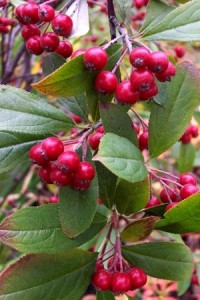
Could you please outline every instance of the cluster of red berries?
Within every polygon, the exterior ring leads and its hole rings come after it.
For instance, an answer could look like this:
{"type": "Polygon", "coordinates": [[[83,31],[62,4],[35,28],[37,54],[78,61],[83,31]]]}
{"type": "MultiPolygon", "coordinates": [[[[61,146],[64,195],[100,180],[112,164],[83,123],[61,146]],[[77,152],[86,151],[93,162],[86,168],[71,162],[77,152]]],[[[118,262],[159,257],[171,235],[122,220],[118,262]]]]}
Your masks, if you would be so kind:
{"type": "Polygon", "coordinates": [[[191,138],[197,138],[199,134],[199,131],[197,126],[193,125],[189,125],[184,133],[180,139],[180,140],[183,144],[187,144],[191,142],[191,138]]]}
{"type": "Polygon", "coordinates": [[[15,20],[7,18],[8,17],[0,17],[0,33],[1,33],[5,34],[9,32],[10,28],[11,27],[15,25],[15,23],[16,25],[15,20]]]}
{"type": "Polygon", "coordinates": [[[134,5],[137,9],[141,9],[143,6],[147,6],[150,0],[133,0],[133,7],[134,5]]]}
{"type": "Polygon", "coordinates": [[[26,47],[29,52],[36,55],[41,55],[44,51],[51,52],[55,52],[61,55],[65,58],[70,57],[73,51],[73,48],[71,44],[68,40],[64,40],[60,41],[59,36],[65,38],[69,36],[72,31],[73,25],[72,19],[68,15],[60,13],[56,14],[54,8],[47,4],[43,4],[39,5],[33,2],[26,4],[22,4],[17,7],[15,11],[15,15],[18,20],[23,26],[21,32],[22,36],[26,42],[26,47]],[[41,34],[39,27],[46,23],[51,24],[53,32],[46,32],[41,34]]]}
{"type": "Polygon", "coordinates": [[[140,288],[146,284],[147,280],[147,276],[145,272],[139,268],[129,266],[128,264],[123,261],[122,272],[120,269],[120,265],[119,261],[116,262],[115,258],[111,258],[108,262],[108,270],[104,269],[103,264],[97,264],[95,273],[92,278],[92,282],[95,287],[99,290],[104,291],[110,290],[115,294],[122,294],[127,292],[133,290],[140,288]]]}
{"type": "Polygon", "coordinates": [[[80,161],[79,157],[77,153],[73,151],[65,151],[64,148],[63,142],[59,139],[55,137],[50,137],[45,139],[40,143],[32,146],[29,152],[29,156],[32,161],[40,166],[38,174],[43,181],[48,184],[55,184],[59,186],[66,186],[70,185],[73,189],[82,191],[88,189],[91,183],[95,176],[95,170],[92,164],[86,161],[80,161]]]}
{"type": "Polygon", "coordinates": [[[97,5],[100,7],[100,12],[105,13],[107,16],[108,12],[107,1],[97,0],[88,0],[87,2],[89,7],[93,8],[94,7],[97,5]]]}

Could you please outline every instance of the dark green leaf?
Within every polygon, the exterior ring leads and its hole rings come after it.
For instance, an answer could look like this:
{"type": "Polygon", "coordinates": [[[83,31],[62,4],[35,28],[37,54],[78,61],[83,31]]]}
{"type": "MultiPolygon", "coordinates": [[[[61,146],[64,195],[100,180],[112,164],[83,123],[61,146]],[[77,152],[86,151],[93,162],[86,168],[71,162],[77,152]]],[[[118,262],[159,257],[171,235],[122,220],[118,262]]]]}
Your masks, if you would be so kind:
{"type": "Polygon", "coordinates": [[[128,140],[115,134],[111,133],[106,133],[101,140],[99,150],[97,155],[93,159],[100,162],[107,168],[117,176],[130,182],[136,182],[144,180],[147,176],[147,172],[142,155],[138,148],[128,140]]]}
{"type": "Polygon", "coordinates": [[[136,220],[135,220],[128,225],[127,226],[121,233],[121,238],[126,241],[131,242],[135,242],[140,241],[146,238],[150,235],[154,228],[155,224],[158,219],[158,217],[151,216],[149,217],[144,218],[136,220]]]}
{"type": "Polygon", "coordinates": [[[149,214],[152,215],[159,216],[163,216],[165,212],[165,207],[168,205],[166,204],[162,204],[160,205],[148,208],[145,208],[144,211],[146,213],[149,215],[149,214]]]}
{"type": "Polygon", "coordinates": [[[129,18],[132,14],[132,9],[133,1],[131,0],[114,0],[114,4],[118,19],[119,18],[123,23],[127,20],[125,19],[129,19],[129,18]]]}
{"type": "Polygon", "coordinates": [[[31,207],[23,209],[4,219],[0,226],[0,241],[20,251],[27,253],[46,253],[50,254],[62,252],[79,246],[91,239],[106,225],[106,218],[99,214],[96,214],[90,227],[83,233],[73,240],[68,238],[62,231],[58,216],[58,205],[54,204],[49,205],[45,205],[38,207],[31,207]]]}
{"type": "Polygon", "coordinates": [[[97,300],[115,300],[115,299],[112,293],[110,292],[97,292],[97,300]]]}
{"type": "Polygon", "coordinates": [[[187,61],[178,65],[177,69],[177,73],[175,77],[167,85],[166,97],[166,101],[164,107],[154,103],[151,113],[150,120],[149,148],[151,157],[155,157],[162,153],[172,146],[182,135],[191,119],[195,107],[198,101],[199,97],[199,73],[197,69],[187,61]]]}
{"type": "Polygon", "coordinates": [[[42,66],[43,68],[44,75],[46,76],[54,72],[55,71],[60,67],[66,62],[66,59],[65,59],[61,56],[55,53],[51,53],[44,57],[42,66]]]}
{"type": "Polygon", "coordinates": [[[51,255],[46,255],[42,254],[34,255],[28,255],[20,259],[6,269],[0,276],[0,299],[20,300],[25,299],[33,300],[38,299],[44,299],[53,300],[58,299],[67,300],[71,299],[76,300],[80,300],[90,281],[96,262],[96,253],[89,253],[79,249],[75,249],[66,253],[51,255]]]}
{"type": "Polygon", "coordinates": [[[193,145],[194,144],[185,144],[181,143],[180,148],[179,156],[177,160],[178,168],[179,172],[182,173],[191,171],[192,169],[195,158],[195,149],[193,145]]]}
{"type": "Polygon", "coordinates": [[[199,232],[200,230],[200,193],[196,193],[198,194],[193,195],[177,204],[177,205],[165,213],[164,219],[159,220],[156,225],[155,228],[160,230],[167,231],[174,233],[178,233],[199,232]]]}
{"type": "Polygon", "coordinates": [[[149,275],[153,277],[165,279],[170,280],[183,280],[191,275],[193,271],[193,258],[189,248],[184,245],[180,243],[166,242],[154,242],[150,243],[145,243],[139,244],[132,246],[124,246],[122,250],[123,256],[131,265],[136,266],[142,269],[149,275]]]}
{"type": "Polygon", "coordinates": [[[191,281],[191,278],[188,278],[184,280],[178,282],[178,296],[180,296],[184,294],[188,289],[190,285],[191,281]]]}
{"type": "Polygon", "coordinates": [[[66,98],[67,99],[61,98],[63,99],[59,99],[59,103],[65,107],[68,110],[74,114],[79,116],[80,117],[84,119],[87,119],[88,117],[88,113],[87,100],[85,92],[84,94],[78,96],[66,98]]]}
{"type": "Polygon", "coordinates": [[[128,182],[124,180],[119,181],[115,192],[114,203],[116,203],[116,206],[119,213],[129,215],[133,213],[133,212],[137,212],[144,208],[149,198],[150,192],[150,187],[148,177],[144,180],[139,182],[133,183],[128,182]]]}

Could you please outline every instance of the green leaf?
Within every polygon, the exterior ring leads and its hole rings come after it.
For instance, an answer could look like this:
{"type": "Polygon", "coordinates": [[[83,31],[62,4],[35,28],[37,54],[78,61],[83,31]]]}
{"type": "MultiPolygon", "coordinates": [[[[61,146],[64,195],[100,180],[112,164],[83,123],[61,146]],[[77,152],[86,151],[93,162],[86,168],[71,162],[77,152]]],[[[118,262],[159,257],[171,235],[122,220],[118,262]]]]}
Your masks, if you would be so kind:
{"type": "Polygon", "coordinates": [[[65,59],[61,56],[56,53],[51,53],[44,57],[42,65],[43,71],[45,76],[46,76],[52,73],[62,66],[66,61],[66,59],[65,59]]]}
{"type": "Polygon", "coordinates": [[[167,84],[166,99],[164,107],[154,103],[151,113],[150,117],[149,140],[149,149],[151,158],[155,157],[159,155],[168,149],[181,137],[190,121],[193,114],[194,109],[199,99],[199,73],[198,69],[188,62],[184,62],[177,66],[177,73],[175,77],[167,84]]]}
{"type": "Polygon", "coordinates": [[[163,216],[165,212],[165,207],[166,209],[167,204],[160,204],[162,205],[153,206],[155,207],[145,208],[143,211],[148,215],[163,216]]]}
{"type": "Polygon", "coordinates": [[[129,215],[135,212],[137,212],[144,208],[146,204],[148,201],[150,193],[150,186],[148,176],[146,179],[139,182],[133,183],[128,182],[124,180],[119,181],[115,192],[114,203],[116,203],[116,205],[118,212],[122,214],[129,215]]]}
{"type": "Polygon", "coordinates": [[[45,205],[38,207],[30,207],[19,210],[10,216],[4,219],[0,226],[0,241],[5,244],[6,244],[19,251],[26,253],[45,253],[52,254],[66,251],[72,248],[78,247],[93,238],[106,224],[106,218],[99,214],[96,214],[90,227],[83,233],[73,240],[68,238],[62,231],[58,215],[58,205],[53,204],[49,205],[45,205]]]}
{"type": "Polygon", "coordinates": [[[193,0],[178,7],[168,14],[161,19],[160,18],[160,22],[151,27],[146,29],[142,34],[145,40],[164,40],[187,41],[191,41],[200,40],[200,2],[197,0],[193,0]]]}
{"type": "Polygon", "coordinates": [[[100,113],[104,128],[106,133],[108,132],[116,134],[129,140],[137,146],[138,144],[137,136],[135,131],[133,125],[132,121],[125,110],[121,107],[118,105],[111,103],[107,103],[104,102],[100,103],[100,113]]]}
{"type": "Polygon", "coordinates": [[[174,233],[178,233],[199,232],[200,230],[200,193],[198,193],[180,202],[174,207],[165,213],[164,217],[165,218],[158,221],[155,227],[157,229],[174,233]]]}
{"type": "Polygon", "coordinates": [[[136,182],[144,180],[147,176],[147,172],[142,155],[138,148],[128,140],[115,134],[111,133],[106,133],[101,140],[98,153],[93,159],[94,160],[99,161],[107,168],[113,173],[119,177],[126,180],[130,182],[136,182]]]}
{"type": "Polygon", "coordinates": [[[46,299],[50,300],[61,299],[66,300],[71,299],[76,300],[80,300],[90,281],[96,262],[96,253],[89,253],[79,249],[75,249],[66,253],[51,255],[46,255],[42,254],[34,255],[28,255],[20,259],[6,269],[0,276],[0,299],[18,300],[27,299],[31,300],[40,299],[46,299]]]}
{"type": "Polygon", "coordinates": [[[149,275],[153,277],[165,279],[170,280],[183,280],[191,275],[193,271],[193,258],[189,248],[184,245],[179,243],[167,242],[152,242],[150,243],[143,243],[132,246],[123,246],[122,251],[123,257],[132,265],[138,267],[142,269],[149,275]]]}
{"type": "Polygon", "coordinates": [[[178,168],[179,172],[182,173],[191,171],[192,169],[195,158],[195,149],[193,145],[194,144],[185,144],[181,143],[180,148],[179,156],[177,160],[178,168]]]}
{"type": "Polygon", "coordinates": [[[88,116],[88,110],[86,94],[85,93],[83,94],[78,96],[59,99],[59,103],[65,107],[68,110],[74,114],[77,115],[82,118],[87,120],[88,116]]]}
{"type": "Polygon", "coordinates": [[[151,216],[149,217],[144,218],[137,220],[135,220],[132,222],[127,226],[125,228],[121,233],[121,238],[126,241],[129,242],[135,242],[140,241],[146,238],[150,235],[154,228],[155,224],[158,219],[158,217],[151,216]]]}
{"type": "Polygon", "coordinates": [[[131,0],[114,0],[114,4],[117,16],[123,23],[127,20],[125,19],[129,19],[129,18],[132,14],[132,9],[133,1],[131,0]]]}
{"type": "Polygon", "coordinates": [[[97,300],[115,300],[115,299],[112,293],[110,292],[97,292],[97,300]]]}
{"type": "Polygon", "coordinates": [[[98,183],[96,177],[92,182],[90,188],[84,191],[77,191],[72,189],[71,187],[61,188],[58,207],[59,207],[59,217],[61,225],[63,231],[68,237],[73,238],[77,237],[87,229],[91,224],[93,220],[94,216],[96,212],[98,193],[98,183]]]}
{"type": "Polygon", "coordinates": [[[184,280],[178,282],[178,296],[180,296],[184,294],[188,289],[190,285],[191,281],[191,278],[188,278],[184,280]]]}
{"type": "Polygon", "coordinates": [[[99,197],[108,208],[112,208],[114,202],[113,201],[114,196],[116,188],[117,180],[117,176],[112,173],[100,163],[97,161],[95,164],[97,173],[99,188],[99,197]]]}

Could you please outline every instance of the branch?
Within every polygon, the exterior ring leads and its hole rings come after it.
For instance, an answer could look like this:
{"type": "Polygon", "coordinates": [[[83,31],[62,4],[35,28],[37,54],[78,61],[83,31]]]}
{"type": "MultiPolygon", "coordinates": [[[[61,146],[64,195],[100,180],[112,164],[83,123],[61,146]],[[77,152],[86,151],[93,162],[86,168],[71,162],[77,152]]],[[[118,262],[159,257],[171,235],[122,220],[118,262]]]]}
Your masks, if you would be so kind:
{"type": "Polygon", "coordinates": [[[108,14],[109,22],[110,32],[111,38],[112,40],[116,38],[116,27],[112,21],[113,18],[116,18],[115,10],[114,7],[113,0],[107,0],[108,6],[108,14]]]}

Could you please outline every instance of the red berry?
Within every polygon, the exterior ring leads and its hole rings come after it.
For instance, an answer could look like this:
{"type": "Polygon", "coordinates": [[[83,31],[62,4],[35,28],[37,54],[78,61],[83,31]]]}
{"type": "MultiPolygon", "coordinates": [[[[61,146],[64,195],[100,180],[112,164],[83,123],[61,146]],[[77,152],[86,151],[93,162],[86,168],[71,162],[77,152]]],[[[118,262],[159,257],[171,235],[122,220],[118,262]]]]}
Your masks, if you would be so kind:
{"type": "Polygon", "coordinates": [[[156,77],[159,81],[163,82],[167,81],[171,81],[170,80],[173,75],[174,77],[176,73],[176,69],[174,65],[170,62],[169,63],[167,69],[165,71],[158,73],[156,73],[156,77]]]}
{"type": "Polygon", "coordinates": [[[130,80],[133,90],[135,90],[141,92],[148,91],[154,83],[154,77],[150,70],[144,69],[136,69],[131,73],[130,80]]]}
{"type": "Polygon", "coordinates": [[[138,91],[134,91],[130,82],[131,81],[125,80],[118,85],[116,89],[115,96],[117,100],[117,101],[128,104],[132,104],[136,103],[139,99],[139,93],[138,91]]]}
{"type": "Polygon", "coordinates": [[[23,20],[25,23],[34,24],[38,22],[39,20],[38,12],[39,10],[39,5],[35,3],[29,3],[24,5],[21,12],[21,16],[23,20]]]}
{"type": "Polygon", "coordinates": [[[186,133],[192,134],[190,135],[194,138],[198,137],[199,133],[198,127],[194,125],[189,125],[189,126],[186,131],[188,132],[186,133]]]}
{"type": "Polygon", "coordinates": [[[50,203],[58,203],[59,202],[59,198],[55,196],[51,196],[49,200],[50,203]]]}
{"type": "Polygon", "coordinates": [[[53,7],[47,4],[43,4],[39,6],[38,14],[40,21],[47,22],[48,22],[52,21],[55,15],[55,11],[53,7]]]}
{"type": "Polygon", "coordinates": [[[196,179],[194,175],[189,173],[184,173],[186,174],[181,174],[179,177],[179,183],[182,185],[190,184],[192,185],[196,185],[197,183],[196,179]]]}
{"type": "Polygon", "coordinates": [[[23,21],[22,16],[22,11],[24,7],[26,4],[20,4],[20,5],[16,7],[14,13],[16,17],[21,24],[27,24],[23,21]]]}
{"type": "Polygon", "coordinates": [[[9,31],[9,27],[4,25],[0,25],[0,32],[4,34],[7,34],[9,31]]]}
{"type": "Polygon", "coordinates": [[[29,38],[26,43],[26,47],[28,51],[29,52],[35,55],[41,55],[44,51],[40,44],[40,37],[38,36],[33,36],[29,38]]]}
{"type": "Polygon", "coordinates": [[[49,161],[42,153],[41,143],[37,144],[31,147],[30,151],[29,152],[29,157],[32,161],[32,162],[36,163],[41,166],[44,166],[48,164],[49,162],[49,161]]]}
{"type": "Polygon", "coordinates": [[[99,127],[96,129],[96,132],[104,134],[105,130],[104,132],[104,128],[103,125],[99,127]]]}
{"type": "Polygon", "coordinates": [[[52,170],[52,168],[51,164],[47,164],[49,165],[41,167],[40,168],[38,172],[39,177],[46,183],[48,184],[52,184],[53,183],[50,177],[50,174],[52,170]]]}
{"type": "Polygon", "coordinates": [[[58,46],[56,50],[56,54],[57,53],[65,58],[67,58],[71,56],[73,51],[73,47],[71,43],[70,42],[65,40],[66,41],[60,41],[58,46]]]}
{"type": "Polygon", "coordinates": [[[25,25],[22,27],[21,34],[24,39],[24,40],[28,40],[30,37],[35,36],[40,36],[41,33],[39,28],[36,25],[32,24],[28,24],[30,25],[25,25]]]}
{"type": "Polygon", "coordinates": [[[60,36],[68,37],[70,33],[71,33],[73,25],[72,19],[67,15],[65,14],[59,14],[55,16],[52,22],[52,27],[54,32],[60,36]]]}
{"type": "Polygon", "coordinates": [[[104,291],[109,290],[111,286],[111,282],[112,276],[108,271],[101,269],[97,271],[96,271],[93,276],[92,278],[92,282],[95,286],[96,288],[101,290],[104,291]]]}
{"type": "Polygon", "coordinates": [[[160,193],[160,198],[163,203],[169,203],[171,199],[171,201],[176,201],[180,200],[178,194],[177,196],[177,191],[176,189],[168,190],[170,189],[166,190],[165,188],[163,188],[160,193]]]}
{"type": "Polygon", "coordinates": [[[132,50],[129,57],[130,61],[131,64],[136,68],[143,68],[147,66],[149,62],[150,56],[151,56],[150,52],[146,49],[142,47],[140,47],[132,50]]]}
{"type": "Polygon", "coordinates": [[[90,181],[94,179],[95,175],[95,170],[92,164],[88,162],[84,161],[82,162],[80,162],[79,166],[75,174],[75,178],[76,180],[85,181],[90,181]]]}
{"type": "Polygon", "coordinates": [[[0,0],[0,8],[5,7],[7,4],[8,3],[7,0],[0,0]]]}
{"type": "Polygon", "coordinates": [[[103,135],[102,133],[96,132],[96,133],[90,136],[88,140],[89,145],[91,149],[96,150],[98,149],[100,141],[103,135]]]}
{"type": "Polygon", "coordinates": [[[77,179],[76,177],[73,177],[71,181],[70,185],[72,188],[73,189],[78,191],[82,191],[86,190],[90,187],[91,183],[91,181],[89,180],[86,181],[77,179]]]}
{"type": "Polygon", "coordinates": [[[176,55],[178,58],[182,58],[185,54],[185,50],[182,45],[179,45],[174,48],[176,55]]]}
{"type": "Polygon", "coordinates": [[[108,57],[106,51],[100,47],[96,46],[92,47],[85,52],[83,59],[84,59],[84,63],[87,69],[94,71],[98,71],[102,69],[106,66],[108,59],[108,57]]]}
{"type": "Polygon", "coordinates": [[[116,272],[118,273],[114,273],[112,277],[111,288],[111,290],[115,293],[124,293],[129,291],[130,289],[131,291],[131,278],[129,274],[130,273],[120,272],[116,272]]]}
{"type": "Polygon", "coordinates": [[[68,112],[68,115],[73,121],[77,123],[77,124],[82,122],[82,119],[78,116],[70,112],[69,114],[68,112]]]}
{"type": "Polygon", "coordinates": [[[147,91],[141,92],[140,95],[140,100],[145,101],[152,98],[158,94],[158,88],[156,84],[153,84],[149,90],[147,91]]]}
{"type": "Polygon", "coordinates": [[[99,73],[95,79],[95,86],[96,90],[100,92],[105,94],[112,93],[116,90],[118,82],[117,76],[113,73],[109,71],[103,71],[99,73]]]}
{"type": "Polygon", "coordinates": [[[48,52],[54,52],[57,48],[59,44],[59,40],[58,35],[53,32],[48,32],[44,34],[43,34],[40,39],[40,44],[43,49],[48,52]]]}
{"type": "Polygon", "coordinates": [[[80,162],[79,157],[77,153],[73,151],[66,151],[62,153],[58,158],[57,164],[60,169],[64,172],[68,172],[66,173],[73,172],[71,173],[76,172],[80,165],[80,162]]]}
{"type": "Polygon", "coordinates": [[[152,72],[157,73],[163,72],[167,69],[169,62],[167,55],[163,52],[161,51],[157,51],[152,53],[150,59],[148,63],[148,67],[152,72]]]}
{"type": "Polygon", "coordinates": [[[180,140],[183,144],[187,144],[190,143],[191,139],[190,135],[188,133],[184,133],[180,139],[180,140]]]}
{"type": "Polygon", "coordinates": [[[180,191],[180,195],[182,200],[187,198],[194,194],[195,194],[199,191],[197,187],[195,185],[189,184],[187,184],[183,186],[180,191]]]}
{"type": "Polygon", "coordinates": [[[191,283],[194,285],[198,285],[199,284],[199,280],[197,274],[193,274],[191,279],[191,283]]]}
{"type": "Polygon", "coordinates": [[[71,55],[71,59],[72,59],[80,55],[85,54],[85,52],[88,50],[83,48],[81,49],[80,49],[76,51],[71,55]]]}
{"type": "Polygon", "coordinates": [[[144,0],[134,0],[134,4],[137,9],[141,9],[144,5],[144,0]]]}
{"type": "Polygon", "coordinates": [[[134,131],[135,129],[136,134],[139,134],[140,132],[140,127],[137,123],[133,123],[134,131]]]}
{"type": "Polygon", "coordinates": [[[129,271],[129,275],[131,280],[131,289],[135,289],[140,288],[146,284],[147,280],[147,276],[145,272],[139,268],[134,268],[129,271]]]}
{"type": "Polygon", "coordinates": [[[146,208],[148,208],[160,205],[161,203],[159,199],[153,195],[152,195],[150,199],[148,201],[145,207],[146,208]]]}
{"type": "Polygon", "coordinates": [[[148,131],[146,131],[141,134],[140,135],[138,139],[139,145],[139,149],[142,151],[146,149],[147,151],[148,149],[148,131]]]}
{"type": "Polygon", "coordinates": [[[64,150],[64,146],[61,140],[56,137],[50,137],[45,139],[44,139],[41,144],[41,147],[45,155],[48,159],[53,161],[57,159],[59,156],[64,150]]]}
{"type": "Polygon", "coordinates": [[[71,181],[71,177],[70,174],[66,173],[64,173],[60,170],[57,168],[55,168],[55,169],[51,171],[50,176],[51,179],[53,183],[59,186],[65,186],[69,185],[71,181]]]}
{"type": "Polygon", "coordinates": [[[165,208],[165,210],[166,212],[174,207],[179,203],[177,202],[172,202],[174,203],[169,203],[165,208]]]}

